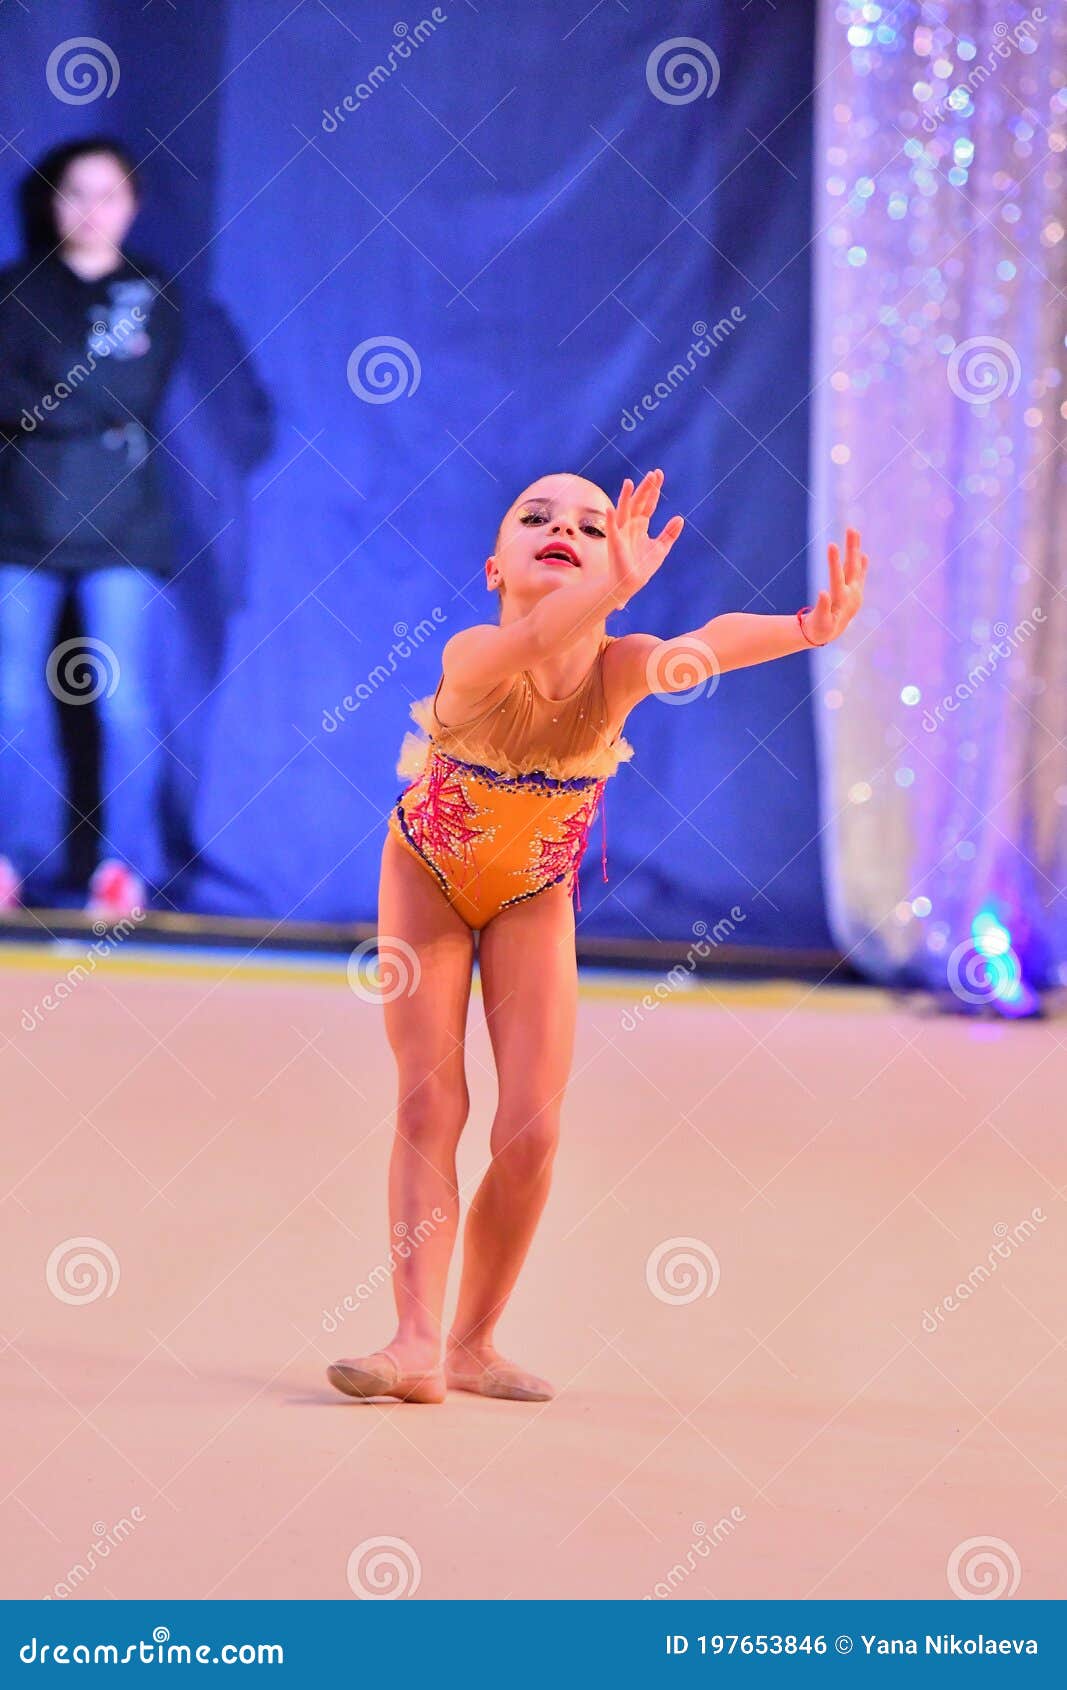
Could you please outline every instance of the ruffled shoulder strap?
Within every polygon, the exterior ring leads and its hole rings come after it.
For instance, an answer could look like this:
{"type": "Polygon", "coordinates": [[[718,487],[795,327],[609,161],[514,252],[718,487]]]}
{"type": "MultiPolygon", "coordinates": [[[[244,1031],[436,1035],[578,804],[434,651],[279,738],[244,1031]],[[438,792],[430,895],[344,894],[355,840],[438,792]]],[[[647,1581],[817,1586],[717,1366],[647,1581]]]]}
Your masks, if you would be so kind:
{"type": "Polygon", "coordinates": [[[631,760],[634,755],[634,746],[620,734],[614,745],[610,748],[615,756],[615,765],[631,760]]]}
{"type": "Polygon", "coordinates": [[[434,706],[436,693],[411,702],[410,715],[420,730],[419,734],[408,730],[403,739],[396,767],[398,776],[414,780],[422,771],[426,762],[434,729],[434,706]]]}

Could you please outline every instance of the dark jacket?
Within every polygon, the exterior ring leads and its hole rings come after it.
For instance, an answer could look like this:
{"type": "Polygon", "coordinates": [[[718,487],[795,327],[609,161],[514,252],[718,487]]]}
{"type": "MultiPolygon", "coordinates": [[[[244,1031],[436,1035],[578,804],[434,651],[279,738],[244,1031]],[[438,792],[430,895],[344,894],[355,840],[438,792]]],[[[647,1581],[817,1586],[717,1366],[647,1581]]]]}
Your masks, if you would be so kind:
{"type": "Polygon", "coordinates": [[[183,584],[197,599],[215,606],[217,615],[230,613],[245,603],[250,551],[250,504],[247,487],[248,476],[273,450],[277,420],[271,394],[262,386],[238,328],[220,301],[191,287],[183,291],[183,314],[196,330],[186,338],[159,416],[159,430],[168,443],[162,469],[172,508],[183,584]]]}
{"type": "Polygon", "coordinates": [[[127,255],[117,270],[93,283],[80,279],[56,253],[42,259],[28,260],[0,274],[0,563],[16,562],[70,573],[125,562],[165,576],[176,567],[169,515],[162,489],[159,460],[166,447],[154,448],[156,415],[180,343],[178,295],[156,266],[142,257],[127,255]]]}

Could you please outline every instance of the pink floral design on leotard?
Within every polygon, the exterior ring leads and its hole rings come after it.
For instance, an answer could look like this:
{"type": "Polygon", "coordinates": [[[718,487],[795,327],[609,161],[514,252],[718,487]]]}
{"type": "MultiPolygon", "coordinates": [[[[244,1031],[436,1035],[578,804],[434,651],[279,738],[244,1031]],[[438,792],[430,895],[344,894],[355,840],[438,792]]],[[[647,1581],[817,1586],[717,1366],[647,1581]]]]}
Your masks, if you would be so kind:
{"type": "Polygon", "coordinates": [[[483,831],[472,823],[480,808],[469,800],[464,783],[464,770],[445,757],[436,755],[431,758],[426,774],[423,795],[413,804],[405,804],[405,815],[412,838],[418,850],[432,861],[444,856],[461,863],[469,870],[474,867],[473,846],[483,831]]]}
{"type": "Polygon", "coordinates": [[[544,877],[546,884],[575,877],[586,848],[588,837],[603,790],[603,781],[591,790],[587,800],[571,815],[560,821],[561,832],[559,838],[550,839],[543,836],[537,838],[536,872],[544,877]]]}

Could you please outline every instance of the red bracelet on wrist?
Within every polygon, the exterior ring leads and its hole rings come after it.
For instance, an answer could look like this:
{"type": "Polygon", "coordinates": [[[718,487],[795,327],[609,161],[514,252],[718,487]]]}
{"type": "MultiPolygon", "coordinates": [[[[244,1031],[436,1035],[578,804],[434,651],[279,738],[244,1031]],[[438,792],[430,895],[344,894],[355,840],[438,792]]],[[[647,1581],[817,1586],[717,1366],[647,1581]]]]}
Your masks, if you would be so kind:
{"type": "Polygon", "coordinates": [[[811,640],[807,635],[803,625],[803,619],[804,615],[811,611],[813,607],[809,605],[803,607],[796,612],[796,617],[803,639],[812,647],[820,648],[830,642],[816,642],[811,640]]]}

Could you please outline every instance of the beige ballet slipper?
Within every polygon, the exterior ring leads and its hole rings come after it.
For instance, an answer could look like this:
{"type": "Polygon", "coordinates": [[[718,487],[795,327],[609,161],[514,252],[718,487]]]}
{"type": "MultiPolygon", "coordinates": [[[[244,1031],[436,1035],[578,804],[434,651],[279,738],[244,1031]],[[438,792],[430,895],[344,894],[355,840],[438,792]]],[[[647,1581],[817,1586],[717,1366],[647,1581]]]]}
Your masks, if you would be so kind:
{"type": "Polygon", "coordinates": [[[553,1399],[556,1394],[555,1388],[547,1381],[503,1359],[480,1368],[471,1368],[470,1364],[446,1363],[445,1377],[448,1388],[495,1398],[525,1401],[545,1401],[553,1399]]]}
{"type": "Polygon", "coordinates": [[[327,1367],[327,1378],[340,1392],[357,1398],[392,1397],[408,1402],[437,1403],[444,1401],[446,1393],[445,1378],[441,1368],[411,1372],[403,1372],[390,1350],[384,1349],[359,1358],[344,1358],[327,1367]]]}

